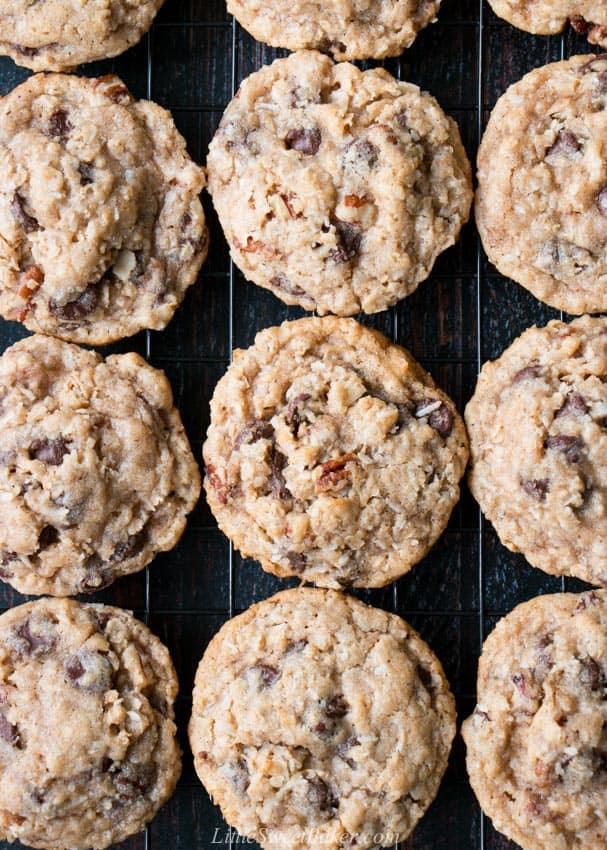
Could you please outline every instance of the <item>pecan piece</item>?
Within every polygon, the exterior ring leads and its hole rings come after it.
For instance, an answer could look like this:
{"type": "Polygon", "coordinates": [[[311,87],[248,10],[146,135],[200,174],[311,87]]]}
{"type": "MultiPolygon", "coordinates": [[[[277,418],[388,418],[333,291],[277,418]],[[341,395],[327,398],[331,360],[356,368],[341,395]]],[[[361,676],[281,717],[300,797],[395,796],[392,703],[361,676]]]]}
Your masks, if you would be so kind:
{"type": "Polygon", "coordinates": [[[335,489],[339,489],[350,483],[350,472],[346,467],[348,463],[357,463],[357,456],[351,453],[348,453],[336,459],[325,462],[321,466],[321,473],[315,484],[316,492],[324,492],[335,489]]]}

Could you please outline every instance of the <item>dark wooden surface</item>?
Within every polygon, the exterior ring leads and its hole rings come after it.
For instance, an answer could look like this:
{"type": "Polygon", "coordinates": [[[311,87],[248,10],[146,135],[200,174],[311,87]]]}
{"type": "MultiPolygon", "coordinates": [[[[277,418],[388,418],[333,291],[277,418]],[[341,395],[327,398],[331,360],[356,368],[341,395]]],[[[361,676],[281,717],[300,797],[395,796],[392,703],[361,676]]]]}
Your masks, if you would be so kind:
{"type": "MultiPolygon", "coordinates": [[[[206,506],[200,503],[178,548],[157,558],[147,571],[117,582],[94,598],[134,609],[170,647],[181,680],[178,719],[184,754],[184,774],[174,797],[145,832],[120,846],[125,850],[203,850],[231,846],[225,823],[194,776],[186,734],[194,669],[210,637],[231,614],[285,586],[250,561],[243,561],[218,531],[206,506]]],[[[460,719],[468,715],[474,704],[476,666],[481,642],[501,614],[532,595],[580,586],[543,575],[503,548],[490,527],[480,523],[478,509],[466,490],[445,534],[428,557],[407,576],[385,590],[359,594],[365,600],[402,614],[417,628],[441,658],[457,698],[460,719]]],[[[472,393],[480,361],[495,357],[526,327],[559,315],[495,272],[483,255],[473,223],[468,224],[458,245],[442,256],[429,280],[392,311],[362,319],[409,348],[462,408],[472,393]]],[[[88,75],[117,72],[139,98],[149,96],[171,110],[194,158],[203,163],[209,142],[235,84],[280,53],[256,43],[228,18],[223,0],[167,0],[149,36],[123,57],[83,68],[88,75]]],[[[424,31],[404,57],[384,63],[390,71],[429,90],[458,122],[470,157],[474,158],[480,133],[490,109],[504,89],[530,69],[588,49],[586,41],[570,32],[561,37],[546,38],[527,35],[498,20],[482,0],[444,0],[438,23],[424,31]]],[[[227,250],[208,198],[204,199],[213,237],[210,256],[195,287],[166,332],[143,333],[112,348],[119,351],[137,350],[167,372],[197,456],[208,424],[208,403],[215,384],[229,362],[230,348],[250,345],[257,330],[304,314],[245,281],[229,264],[227,250]]],[[[458,738],[437,800],[402,850],[506,850],[513,847],[484,821],[467,782],[462,741],[458,738]]],[[[6,59],[0,59],[0,93],[5,93],[29,74],[6,59]]],[[[0,351],[26,333],[20,326],[0,320],[0,351]]],[[[0,582],[0,609],[24,600],[0,582]]]]}

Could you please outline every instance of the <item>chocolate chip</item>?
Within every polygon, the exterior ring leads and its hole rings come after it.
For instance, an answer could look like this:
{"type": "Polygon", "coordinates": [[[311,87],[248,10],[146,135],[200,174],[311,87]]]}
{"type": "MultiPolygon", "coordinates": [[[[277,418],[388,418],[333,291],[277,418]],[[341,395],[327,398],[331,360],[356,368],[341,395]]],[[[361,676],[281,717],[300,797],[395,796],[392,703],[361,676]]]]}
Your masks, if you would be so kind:
{"type": "Polygon", "coordinates": [[[599,211],[603,216],[607,216],[607,184],[598,193],[596,201],[599,211]]]}
{"type": "Polygon", "coordinates": [[[28,619],[15,628],[15,635],[18,641],[21,654],[35,656],[43,653],[50,649],[53,644],[53,640],[47,635],[35,634],[31,629],[31,621],[28,619]]]}
{"type": "Polygon", "coordinates": [[[95,169],[93,164],[84,162],[80,162],[78,166],[78,171],[80,175],[80,186],[86,186],[92,184],[94,181],[94,177],[95,169]]]}
{"type": "Polygon", "coordinates": [[[61,465],[66,454],[70,454],[69,442],[63,438],[49,439],[44,438],[35,440],[30,444],[29,451],[29,458],[53,466],[61,465]]]}
{"type": "Polygon", "coordinates": [[[308,644],[308,639],[301,639],[296,641],[288,643],[285,653],[298,652],[303,651],[308,644]]]}
{"type": "Polygon", "coordinates": [[[318,44],[318,49],[320,52],[332,54],[336,52],[344,54],[347,49],[346,45],[341,41],[329,39],[328,37],[324,37],[318,44]]]}
{"type": "Polygon", "coordinates": [[[152,787],[156,779],[156,767],[149,763],[132,763],[128,762],[120,766],[119,770],[114,776],[114,785],[120,797],[121,801],[132,801],[138,798],[152,787]]]}
{"type": "Polygon", "coordinates": [[[339,805],[339,800],[324,780],[317,776],[311,778],[307,778],[308,785],[307,798],[310,803],[322,812],[326,812],[337,809],[339,805]]]}
{"type": "Polygon", "coordinates": [[[59,533],[57,529],[51,525],[45,525],[41,531],[38,540],[38,552],[44,551],[59,541],[59,533]]]}
{"type": "Polygon", "coordinates": [[[292,149],[300,152],[306,155],[315,155],[319,150],[321,143],[321,131],[317,128],[306,129],[302,128],[296,128],[289,131],[285,139],[287,149],[292,149]]]}
{"type": "Polygon", "coordinates": [[[404,130],[408,130],[409,128],[408,119],[408,115],[405,109],[396,115],[396,120],[399,126],[404,130]]]}
{"type": "Polygon", "coordinates": [[[605,686],[605,678],[597,662],[591,656],[580,660],[581,668],[579,678],[581,684],[592,691],[596,691],[605,686]]]}
{"type": "Polygon", "coordinates": [[[132,535],[125,541],[117,545],[110,559],[110,563],[117,563],[122,562],[141,553],[148,538],[148,533],[145,527],[138,532],[132,535]]]}
{"type": "Polygon", "coordinates": [[[231,782],[235,789],[239,794],[244,795],[250,784],[250,776],[247,764],[244,759],[240,759],[236,762],[230,763],[226,766],[226,772],[231,782]]]}
{"type": "Polygon", "coordinates": [[[282,275],[276,275],[270,281],[271,285],[280,290],[286,294],[296,298],[308,297],[304,289],[297,285],[290,282],[287,278],[282,275]]]}
{"type": "Polygon", "coordinates": [[[516,372],[512,379],[512,383],[516,384],[524,380],[541,377],[541,368],[539,362],[533,361],[527,366],[516,372]]]}
{"type": "Polygon", "coordinates": [[[293,551],[289,551],[284,554],[295,573],[302,573],[307,565],[307,558],[306,554],[293,551]]]}
{"type": "Polygon", "coordinates": [[[435,399],[426,399],[416,405],[415,414],[416,418],[423,418],[427,416],[428,423],[444,440],[448,437],[452,431],[454,419],[452,412],[446,404],[442,401],[437,408],[435,399]]]}
{"type": "Polygon", "coordinates": [[[337,263],[342,263],[349,262],[359,253],[362,240],[362,236],[359,225],[336,219],[334,225],[336,231],[337,243],[337,248],[331,251],[329,255],[332,260],[337,263]]]}
{"type": "Polygon", "coordinates": [[[22,746],[21,741],[17,726],[10,723],[4,715],[0,713],[0,737],[9,744],[21,750],[22,746]]]}
{"type": "Polygon", "coordinates": [[[432,673],[426,668],[419,664],[418,663],[416,670],[419,679],[424,687],[431,695],[434,691],[434,683],[432,673]]]}
{"type": "Polygon", "coordinates": [[[330,718],[341,718],[345,716],[349,709],[349,705],[341,693],[325,700],[323,706],[323,710],[326,716],[330,718]]]}
{"type": "Polygon", "coordinates": [[[573,463],[578,463],[582,455],[581,449],[583,444],[577,437],[566,435],[551,435],[546,438],[543,445],[547,449],[552,449],[560,452],[564,454],[568,462],[573,463]]]}
{"type": "Polygon", "coordinates": [[[11,47],[15,50],[21,55],[27,57],[32,58],[38,55],[40,51],[40,49],[36,47],[32,47],[16,44],[11,44],[11,47]]]}
{"type": "Polygon", "coordinates": [[[570,156],[580,151],[582,146],[577,137],[570,131],[566,129],[561,129],[558,134],[555,141],[546,151],[546,156],[550,156],[554,154],[564,154],[570,156]]]}
{"type": "Polygon", "coordinates": [[[15,192],[11,204],[11,211],[14,217],[26,233],[30,233],[42,230],[36,218],[25,211],[25,201],[19,192],[15,192]]]}
{"type": "Polygon", "coordinates": [[[590,25],[582,16],[576,15],[570,18],[569,22],[573,30],[577,33],[581,35],[587,35],[590,25]]]}
{"type": "Polygon", "coordinates": [[[85,565],[85,573],[78,583],[79,591],[85,593],[89,593],[98,591],[110,585],[114,579],[114,574],[97,554],[90,556],[85,565]]]}
{"type": "Polygon", "coordinates": [[[113,668],[107,656],[99,652],[93,652],[82,648],[78,653],[68,658],[65,664],[66,675],[71,685],[89,693],[103,693],[111,689],[113,684],[113,668]]]}
{"type": "Polygon", "coordinates": [[[568,415],[585,415],[589,410],[589,408],[584,397],[579,392],[571,391],[568,395],[564,403],[560,409],[556,411],[555,418],[568,415]]]}
{"type": "Polygon", "coordinates": [[[520,482],[523,490],[530,496],[540,501],[544,501],[550,489],[549,483],[547,479],[524,479],[520,482]]]}
{"type": "Polygon", "coordinates": [[[285,500],[291,497],[291,493],[288,489],[282,470],[286,467],[288,462],[286,456],[282,454],[273,444],[272,448],[270,462],[270,472],[269,483],[271,491],[280,499],[285,500]]]}
{"type": "Polygon", "coordinates": [[[254,420],[247,425],[240,431],[235,440],[235,447],[237,448],[244,444],[251,444],[263,439],[272,439],[274,432],[272,425],[268,422],[263,420],[254,420]]]}
{"type": "Polygon", "coordinates": [[[66,141],[73,126],[65,109],[59,108],[51,114],[48,124],[48,132],[51,138],[56,138],[63,142],[66,141]]]}
{"type": "Polygon", "coordinates": [[[336,754],[352,768],[355,768],[356,762],[348,754],[351,748],[359,745],[360,743],[356,737],[350,737],[336,747],[336,754]]]}
{"type": "Polygon", "coordinates": [[[273,666],[265,664],[258,664],[251,668],[259,673],[261,680],[262,687],[265,688],[272,686],[280,677],[280,672],[273,666]]]}
{"type": "Polygon", "coordinates": [[[301,393],[294,398],[287,407],[285,414],[285,421],[294,437],[298,437],[299,429],[301,422],[300,414],[299,412],[300,406],[311,398],[310,394],[305,393],[301,393]]]}
{"type": "Polygon", "coordinates": [[[590,606],[598,604],[601,601],[597,594],[593,590],[585,593],[581,594],[579,601],[576,607],[576,611],[580,611],[585,610],[590,606]]]}
{"type": "Polygon", "coordinates": [[[358,139],[350,144],[347,149],[348,156],[354,156],[358,163],[363,163],[367,169],[373,169],[377,163],[379,150],[377,146],[367,139],[358,139]]]}
{"type": "Polygon", "coordinates": [[[77,321],[82,319],[89,315],[97,306],[99,298],[99,294],[96,285],[89,285],[81,294],[78,298],[63,305],[59,305],[51,301],[49,304],[49,308],[52,313],[60,319],[67,321],[77,321]]]}

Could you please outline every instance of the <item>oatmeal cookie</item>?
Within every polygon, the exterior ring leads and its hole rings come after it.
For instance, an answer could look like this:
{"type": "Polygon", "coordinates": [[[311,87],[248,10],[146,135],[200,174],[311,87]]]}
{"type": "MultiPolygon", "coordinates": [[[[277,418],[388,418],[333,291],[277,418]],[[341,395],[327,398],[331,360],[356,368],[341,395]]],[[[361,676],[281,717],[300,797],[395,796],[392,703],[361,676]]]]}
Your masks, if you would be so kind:
{"type": "Polygon", "coordinates": [[[248,77],[227,109],[208,151],[209,188],[235,262],[248,279],[270,290],[288,304],[298,304],[308,310],[343,315],[380,312],[415,290],[429,275],[437,256],[455,241],[468,216],[472,195],[470,169],[455,122],[444,114],[434,99],[411,84],[398,81],[382,69],[361,71],[349,63],[334,64],[328,57],[313,51],[303,51],[279,60],[248,77]]]}
{"type": "Polygon", "coordinates": [[[399,617],[370,607],[349,596],[332,591],[304,588],[281,592],[226,623],[208,646],[197,671],[189,733],[197,773],[228,821],[242,835],[254,838],[267,850],[355,847],[362,850],[382,844],[391,845],[407,837],[437,794],[455,732],[455,707],[441,664],[417,633],[399,617]]]}
{"type": "Polygon", "coordinates": [[[350,318],[304,318],[262,331],[248,350],[235,352],[234,362],[218,384],[211,402],[211,423],[204,449],[207,500],[220,526],[243,554],[257,558],[265,570],[281,576],[295,575],[326,587],[378,587],[405,573],[425,555],[443,531],[459,495],[459,483],[469,455],[464,425],[452,402],[405,350],[350,318]]]}
{"type": "Polygon", "coordinates": [[[58,74],[32,76],[0,101],[0,315],[23,322],[30,330],[48,333],[70,341],[100,345],[135,333],[143,328],[164,329],[196,277],[207,250],[207,231],[199,194],[205,183],[204,172],[190,160],[169,113],[149,101],[134,101],[122,82],[114,76],[91,79],[58,74]]]}
{"type": "Polygon", "coordinates": [[[22,593],[64,595],[98,590],[122,575],[141,570],[157,553],[174,547],[200,492],[200,476],[166,377],[136,354],[114,355],[103,360],[99,355],[49,337],[33,336],[14,344],[0,358],[0,576],[22,593]]]}
{"type": "Polygon", "coordinates": [[[489,0],[491,6],[496,14],[518,28],[531,33],[545,35],[561,33],[568,22],[576,32],[587,36],[590,43],[607,47],[607,5],[604,0],[489,0]]]}

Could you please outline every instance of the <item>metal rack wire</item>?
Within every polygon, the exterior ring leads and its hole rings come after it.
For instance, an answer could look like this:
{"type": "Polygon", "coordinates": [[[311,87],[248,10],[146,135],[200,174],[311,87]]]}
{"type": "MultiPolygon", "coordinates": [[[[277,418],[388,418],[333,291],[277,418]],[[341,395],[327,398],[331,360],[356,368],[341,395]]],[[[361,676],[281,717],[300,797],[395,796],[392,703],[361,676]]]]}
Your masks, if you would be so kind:
{"type": "MultiPolygon", "coordinates": [[[[209,638],[226,619],[286,585],[239,556],[220,535],[206,506],[199,505],[178,548],[159,557],[145,572],[119,581],[94,599],[133,608],[170,647],[181,681],[178,718],[185,757],[184,774],[176,794],[145,832],[120,846],[125,850],[210,850],[214,846],[230,848],[241,845],[229,832],[195,777],[185,735],[194,670],[209,638]]],[[[430,555],[407,576],[385,590],[357,594],[367,601],[405,616],[439,654],[456,694],[460,719],[473,708],[477,659],[482,641],[498,616],[533,594],[574,587],[576,583],[544,576],[501,547],[465,489],[444,536],[430,555]]],[[[495,273],[486,261],[473,224],[469,224],[459,244],[446,253],[418,292],[385,314],[360,318],[409,348],[463,410],[483,361],[498,355],[525,327],[559,315],[495,273]]],[[[225,12],[224,0],[167,0],[154,26],[141,44],[118,59],[83,68],[87,75],[116,71],[138,96],[151,98],[172,111],[195,159],[204,161],[206,148],[222,112],[244,76],[283,52],[257,45],[225,12]]],[[[137,350],[168,375],[197,456],[207,424],[209,400],[215,383],[229,363],[231,350],[251,344],[256,330],[304,314],[245,281],[230,260],[208,198],[205,203],[212,230],[212,251],[199,282],[164,333],[146,332],[111,349],[120,351],[137,350]]],[[[504,88],[532,67],[589,49],[583,40],[571,33],[553,39],[522,34],[497,19],[482,0],[444,0],[437,23],[423,32],[403,57],[382,63],[391,73],[427,88],[459,123],[471,160],[475,155],[490,107],[504,88]]],[[[482,817],[466,780],[462,744],[458,742],[437,800],[410,839],[397,850],[504,850],[515,847],[496,834],[482,817]]],[[[28,74],[0,58],[0,92],[5,93],[28,74]]],[[[23,328],[0,321],[0,351],[24,334],[23,328]]],[[[0,609],[19,603],[23,599],[4,584],[0,589],[0,609]]]]}

